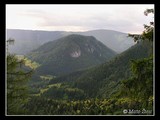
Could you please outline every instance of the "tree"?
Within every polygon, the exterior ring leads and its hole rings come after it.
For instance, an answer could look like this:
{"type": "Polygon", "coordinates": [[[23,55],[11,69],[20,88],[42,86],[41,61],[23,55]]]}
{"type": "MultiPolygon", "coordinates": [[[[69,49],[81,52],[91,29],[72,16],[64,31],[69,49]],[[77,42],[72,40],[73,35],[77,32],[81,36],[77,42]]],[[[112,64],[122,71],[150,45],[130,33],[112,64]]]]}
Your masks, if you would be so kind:
{"type": "MultiPolygon", "coordinates": [[[[154,26],[154,22],[152,21],[151,20],[150,25],[148,25],[144,24],[144,28],[145,30],[141,33],[143,34],[129,34],[128,36],[133,38],[135,42],[138,42],[142,40],[147,41],[147,40],[153,42],[153,36],[154,26]]],[[[144,11],[144,15],[149,16],[147,15],[151,13],[154,14],[154,9],[147,9],[144,11]]]]}
{"type": "Polygon", "coordinates": [[[33,72],[32,70],[26,70],[26,67],[24,65],[24,59],[20,60],[14,55],[8,53],[7,56],[7,114],[11,115],[18,114],[24,114],[25,110],[23,107],[26,102],[27,102],[28,98],[27,87],[27,83],[33,72]]]}
{"type": "MultiPolygon", "coordinates": [[[[129,79],[125,80],[122,81],[122,86],[120,94],[121,96],[125,96],[130,97],[135,100],[136,99],[137,101],[141,101],[142,105],[141,107],[149,108],[152,109],[153,103],[153,54],[152,52],[148,58],[145,58],[136,60],[132,60],[131,63],[131,69],[133,74],[129,79]]],[[[150,42],[151,46],[153,41],[153,40],[154,22],[150,22],[150,25],[144,25],[144,29],[145,29],[142,34],[138,35],[133,34],[129,34],[130,37],[134,37],[133,38],[135,42],[139,42],[142,41],[143,45],[146,42],[150,42]]],[[[152,9],[148,9],[143,13],[147,16],[149,13],[153,13],[155,11],[152,9]]]]}
{"type": "MultiPolygon", "coordinates": [[[[150,46],[153,46],[153,40],[154,26],[154,21],[152,21],[151,20],[150,25],[148,25],[144,24],[144,29],[145,29],[140,36],[141,36],[141,39],[140,40],[147,42],[148,42],[152,45],[150,46]]],[[[147,9],[144,11],[144,15],[147,16],[149,16],[147,15],[151,13],[154,14],[154,9],[147,9]]],[[[153,58],[153,49],[149,50],[151,51],[151,55],[153,58]]]]}
{"type": "Polygon", "coordinates": [[[152,57],[148,57],[143,59],[133,60],[131,66],[132,71],[133,75],[128,79],[123,81],[122,82],[123,95],[125,92],[125,96],[127,96],[137,101],[141,101],[143,107],[148,108],[152,108],[150,104],[149,103],[151,98],[153,98],[153,59],[152,57]]]}

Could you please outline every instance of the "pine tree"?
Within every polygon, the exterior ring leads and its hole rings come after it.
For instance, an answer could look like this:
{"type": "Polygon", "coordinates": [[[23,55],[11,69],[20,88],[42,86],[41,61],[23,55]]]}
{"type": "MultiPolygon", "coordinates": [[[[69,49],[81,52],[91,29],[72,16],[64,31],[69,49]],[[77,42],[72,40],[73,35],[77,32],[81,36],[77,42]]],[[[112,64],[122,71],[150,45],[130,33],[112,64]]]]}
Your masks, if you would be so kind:
{"type": "MultiPolygon", "coordinates": [[[[148,25],[144,24],[144,29],[145,29],[142,34],[129,34],[128,36],[133,38],[135,42],[138,42],[143,40],[144,41],[148,41],[153,42],[153,36],[154,26],[154,22],[152,21],[151,20],[150,25],[148,25]]],[[[144,15],[149,16],[147,15],[151,13],[154,14],[154,9],[147,9],[144,11],[144,15]]]]}
{"type": "MultiPolygon", "coordinates": [[[[129,79],[125,80],[122,81],[122,87],[120,93],[119,91],[120,95],[119,96],[127,97],[126,96],[131,98],[134,100],[139,101],[142,103],[141,107],[147,109],[153,109],[153,53],[151,52],[148,58],[145,58],[131,61],[131,70],[133,74],[129,79]]],[[[150,45],[153,45],[153,38],[154,22],[150,22],[150,25],[144,25],[145,30],[144,30],[142,34],[139,35],[135,34],[129,34],[130,37],[133,37],[134,41],[138,43],[141,42],[144,44],[147,42],[148,43],[150,43],[150,45]]],[[[150,13],[154,13],[154,10],[152,9],[148,9],[143,13],[146,15],[147,15],[150,13]]]]}
{"type": "Polygon", "coordinates": [[[27,102],[29,95],[28,97],[27,87],[27,83],[32,74],[33,71],[31,70],[27,71],[25,68],[24,64],[24,60],[19,60],[15,55],[9,54],[9,51],[7,54],[7,114],[10,115],[21,114],[25,114],[24,104],[27,102]]]}

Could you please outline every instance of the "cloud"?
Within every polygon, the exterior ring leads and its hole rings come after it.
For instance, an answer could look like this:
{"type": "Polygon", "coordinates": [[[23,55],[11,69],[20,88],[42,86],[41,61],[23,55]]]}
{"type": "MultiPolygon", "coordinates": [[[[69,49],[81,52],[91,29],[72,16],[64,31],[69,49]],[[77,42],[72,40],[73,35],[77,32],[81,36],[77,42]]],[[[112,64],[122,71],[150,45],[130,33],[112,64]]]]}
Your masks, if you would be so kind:
{"type": "MultiPolygon", "coordinates": [[[[49,30],[71,30],[71,29],[79,31],[85,30],[100,29],[110,29],[119,31],[123,32],[136,31],[142,31],[143,29],[143,24],[149,22],[149,20],[145,15],[144,17],[143,13],[146,8],[153,8],[153,5],[39,5],[34,5],[30,6],[24,5],[19,8],[16,6],[15,13],[17,14],[14,14],[15,18],[13,18],[9,17],[11,23],[6,26],[18,27],[19,26],[23,28],[23,25],[28,28],[42,29],[49,30]],[[12,21],[14,21],[14,26],[12,21]]],[[[11,8],[7,7],[8,11],[6,15],[11,16],[11,10],[13,14],[14,12],[13,5],[11,8]]]]}
{"type": "Polygon", "coordinates": [[[70,28],[76,28],[80,30],[81,29],[85,30],[90,29],[90,30],[95,29],[111,29],[119,31],[125,31],[123,32],[132,31],[130,30],[135,29],[141,25],[143,28],[143,24],[137,23],[132,20],[127,19],[123,19],[119,18],[118,20],[116,19],[111,19],[109,16],[105,17],[100,17],[92,16],[84,18],[68,17],[61,18],[61,17],[52,16],[48,17],[44,16],[42,17],[43,21],[44,22],[39,23],[39,26],[48,27],[63,28],[63,26],[66,30],[66,26],[68,29],[70,25],[70,28]]]}

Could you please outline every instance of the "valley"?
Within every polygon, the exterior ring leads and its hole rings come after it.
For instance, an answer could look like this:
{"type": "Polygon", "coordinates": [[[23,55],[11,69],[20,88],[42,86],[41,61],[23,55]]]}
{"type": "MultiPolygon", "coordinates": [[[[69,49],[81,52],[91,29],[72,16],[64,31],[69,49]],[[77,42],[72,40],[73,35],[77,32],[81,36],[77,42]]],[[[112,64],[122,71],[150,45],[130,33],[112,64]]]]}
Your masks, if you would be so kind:
{"type": "MultiPolygon", "coordinates": [[[[123,52],[119,54],[99,41],[93,36],[87,36],[76,34],[72,34],[55,40],[47,42],[42,45],[36,49],[25,55],[15,55],[20,60],[24,60],[24,64],[27,68],[34,70],[33,74],[27,84],[28,88],[29,98],[30,98],[27,103],[24,107],[29,111],[24,114],[37,115],[41,114],[48,115],[114,115],[119,115],[123,114],[123,109],[133,107],[139,109],[141,109],[143,105],[143,99],[133,99],[127,95],[123,97],[122,95],[124,80],[130,79],[133,74],[133,70],[131,68],[131,60],[147,59],[152,53],[152,49],[153,45],[149,42],[145,41],[140,42],[132,46],[123,52]]],[[[146,109],[151,109],[153,103],[149,103],[146,109]]],[[[149,95],[149,100],[153,97],[149,95]]]]}
{"type": "Polygon", "coordinates": [[[4,104],[5,116],[10,117],[21,116],[125,116],[155,116],[156,101],[155,90],[155,64],[156,60],[155,51],[155,39],[154,4],[106,4],[88,4],[84,5],[80,4],[35,4],[31,5],[27,4],[6,4],[4,8],[6,21],[5,26],[5,61],[5,76],[3,88],[5,89],[4,104]]]}

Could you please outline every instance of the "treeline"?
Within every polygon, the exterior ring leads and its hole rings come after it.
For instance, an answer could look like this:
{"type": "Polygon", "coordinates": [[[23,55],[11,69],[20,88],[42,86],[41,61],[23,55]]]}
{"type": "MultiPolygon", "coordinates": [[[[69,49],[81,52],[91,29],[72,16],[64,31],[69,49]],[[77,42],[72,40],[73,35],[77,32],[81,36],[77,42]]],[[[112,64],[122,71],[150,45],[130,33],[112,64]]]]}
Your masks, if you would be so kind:
{"type": "Polygon", "coordinates": [[[142,113],[142,109],[144,111],[142,104],[142,102],[131,99],[126,97],[127,98],[120,98],[122,99],[116,98],[104,99],[92,98],[94,99],[75,100],[62,100],[50,99],[43,97],[33,97],[28,103],[25,107],[27,110],[28,111],[24,114],[35,115],[123,115],[137,115],[141,114],[141,115],[146,114],[151,114],[153,113],[152,109],[150,112],[146,107],[145,110],[149,112],[144,113],[142,113]],[[139,110],[141,111],[141,113],[135,112],[129,113],[129,111],[130,109],[139,110]],[[128,113],[124,113],[124,109],[128,111],[128,113]]]}

